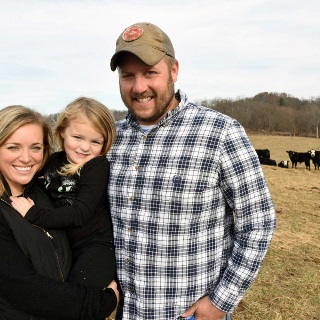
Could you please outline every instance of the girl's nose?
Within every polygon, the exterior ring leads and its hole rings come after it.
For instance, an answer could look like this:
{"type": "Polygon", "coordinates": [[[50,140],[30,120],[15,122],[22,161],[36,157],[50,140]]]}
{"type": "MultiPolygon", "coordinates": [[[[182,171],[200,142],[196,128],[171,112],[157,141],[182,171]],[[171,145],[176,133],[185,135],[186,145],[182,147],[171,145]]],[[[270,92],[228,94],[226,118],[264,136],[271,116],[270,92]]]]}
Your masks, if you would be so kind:
{"type": "Polygon", "coordinates": [[[83,141],[82,142],[80,146],[80,149],[83,151],[88,151],[89,149],[89,144],[90,146],[89,142],[83,141]]]}

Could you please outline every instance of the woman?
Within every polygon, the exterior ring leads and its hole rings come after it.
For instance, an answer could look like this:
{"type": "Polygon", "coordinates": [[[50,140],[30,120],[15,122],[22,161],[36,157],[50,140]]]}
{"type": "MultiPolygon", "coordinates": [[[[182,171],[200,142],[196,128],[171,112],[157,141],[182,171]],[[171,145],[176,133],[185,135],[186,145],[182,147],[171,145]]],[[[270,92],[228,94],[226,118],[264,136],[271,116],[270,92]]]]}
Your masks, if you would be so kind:
{"type": "Polygon", "coordinates": [[[62,228],[66,230],[71,245],[72,257],[72,268],[66,281],[103,288],[109,284],[115,277],[116,272],[113,233],[109,205],[107,197],[107,190],[110,166],[105,156],[111,147],[115,136],[115,126],[112,114],[108,108],[98,101],[92,98],[80,97],[69,103],[65,109],[61,111],[55,125],[54,139],[59,142],[60,150],[51,154],[43,169],[44,185],[55,208],[42,207],[37,203],[23,197],[11,197],[13,207],[30,222],[46,229],[62,228]]]}
{"type": "Polygon", "coordinates": [[[35,203],[51,207],[51,203],[39,183],[36,175],[42,167],[49,154],[51,133],[48,125],[40,114],[22,106],[11,106],[0,110],[0,226],[0,318],[12,320],[51,319],[57,320],[62,319],[102,319],[108,316],[116,306],[118,298],[118,293],[115,281],[103,290],[64,282],[70,269],[71,261],[68,241],[63,231],[51,230],[47,231],[30,223],[11,207],[9,197],[17,197],[21,196],[30,197],[35,203]]]}

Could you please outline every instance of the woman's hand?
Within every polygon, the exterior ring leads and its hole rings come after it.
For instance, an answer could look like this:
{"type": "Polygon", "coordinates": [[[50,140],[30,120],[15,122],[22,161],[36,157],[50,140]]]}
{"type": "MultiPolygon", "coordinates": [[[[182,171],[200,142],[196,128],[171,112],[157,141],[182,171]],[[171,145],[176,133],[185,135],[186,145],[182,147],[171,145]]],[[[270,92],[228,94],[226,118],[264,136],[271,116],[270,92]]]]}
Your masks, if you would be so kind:
{"type": "Polygon", "coordinates": [[[34,204],[33,200],[29,198],[20,197],[16,197],[10,196],[11,203],[12,207],[16,210],[24,217],[28,211],[34,204]]]}
{"type": "Polygon", "coordinates": [[[118,305],[120,297],[119,292],[118,290],[116,281],[113,280],[107,287],[108,288],[114,289],[112,290],[114,291],[117,298],[117,305],[118,305]]]}

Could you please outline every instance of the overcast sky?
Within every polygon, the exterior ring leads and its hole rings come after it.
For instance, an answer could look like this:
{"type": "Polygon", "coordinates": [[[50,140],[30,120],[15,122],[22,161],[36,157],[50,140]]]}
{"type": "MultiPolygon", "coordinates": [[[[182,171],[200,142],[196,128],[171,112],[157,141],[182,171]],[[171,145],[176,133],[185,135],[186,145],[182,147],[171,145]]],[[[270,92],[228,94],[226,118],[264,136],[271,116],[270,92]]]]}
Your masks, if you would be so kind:
{"type": "Polygon", "coordinates": [[[62,109],[70,102],[80,96],[88,96],[97,99],[113,110],[125,110],[119,94],[117,72],[110,71],[109,62],[115,48],[115,42],[120,33],[131,24],[142,21],[154,23],[166,32],[172,40],[180,66],[176,89],[182,89],[191,100],[223,98],[251,97],[261,92],[285,92],[299,98],[310,98],[320,96],[320,0],[314,0],[189,0],[163,0],[159,1],[145,0],[51,0],[0,0],[0,108],[17,103],[34,108],[45,114],[55,113],[62,109]]]}

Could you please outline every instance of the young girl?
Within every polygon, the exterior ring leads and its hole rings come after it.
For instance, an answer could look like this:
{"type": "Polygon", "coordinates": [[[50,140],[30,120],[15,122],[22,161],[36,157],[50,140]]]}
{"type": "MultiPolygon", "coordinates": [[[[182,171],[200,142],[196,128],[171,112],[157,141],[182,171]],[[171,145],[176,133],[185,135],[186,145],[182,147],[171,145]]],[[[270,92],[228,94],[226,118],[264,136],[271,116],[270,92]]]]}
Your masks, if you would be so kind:
{"type": "Polygon", "coordinates": [[[103,288],[107,286],[115,277],[115,261],[112,226],[107,195],[107,187],[109,175],[109,163],[105,156],[112,144],[115,137],[115,129],[114,120],[110,112],[104,105],[93,99],[81,97],[70,103],[58,117],[54,136],[63,151],[53,153],[49,158],[44,170],[45,187],[48,191],[54,204],[55,209],[46,209],[34,204],[32,200],[21,197],[11,197],[12,205],[19,213],[35,225],[45,228],[66,228],[72,248],[73,258],[73,265],[67,281],[103,288]]]}

